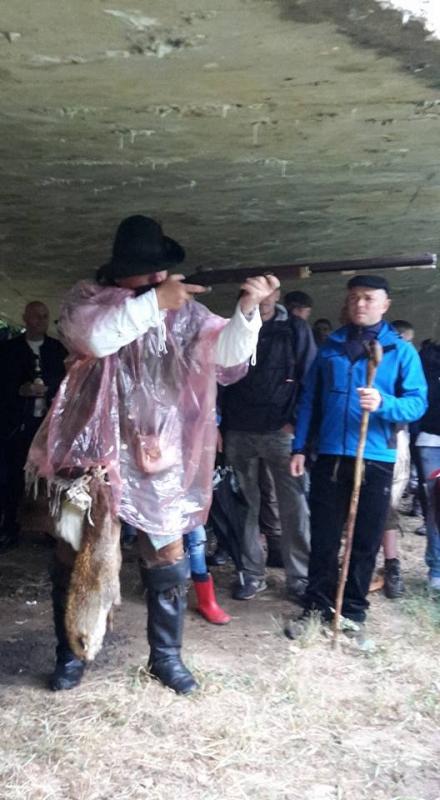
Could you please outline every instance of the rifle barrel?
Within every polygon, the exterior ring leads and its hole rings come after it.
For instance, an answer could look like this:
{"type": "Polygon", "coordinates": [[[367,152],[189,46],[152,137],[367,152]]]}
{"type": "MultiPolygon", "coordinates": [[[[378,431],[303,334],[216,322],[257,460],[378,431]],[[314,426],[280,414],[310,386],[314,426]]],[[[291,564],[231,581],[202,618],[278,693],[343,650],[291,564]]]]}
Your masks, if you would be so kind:
{"type": "Polygon", "coordinates": [[[275,274],[278,278],[291,279],[306,277],[311,274],[355,272],[354,271],[383,269],[436,268],[437,260],[436,254],[428,253],[419,253],[421,254],[409,255],[315,262],[306,261],[289,264],[275,265],[267,265],[259,267],[244,267],[213,269],[198,268],[196,272],[185,278],[185,282],[203,285],[209,285],[241,283],[249,277],[265,274],[275,274]]]}

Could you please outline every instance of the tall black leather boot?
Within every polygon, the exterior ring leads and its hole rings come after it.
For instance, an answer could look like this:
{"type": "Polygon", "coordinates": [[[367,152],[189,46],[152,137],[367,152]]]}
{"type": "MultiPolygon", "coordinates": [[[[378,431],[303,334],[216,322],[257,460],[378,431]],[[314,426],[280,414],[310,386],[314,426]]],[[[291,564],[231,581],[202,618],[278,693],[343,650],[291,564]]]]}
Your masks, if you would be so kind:
{"type": "Polygon", "coordinates": [[[149,670],[151,675],[179,694],[187,694],[198,688],[197,682],[181,660],[184,616],[186,604],[187,559],[183,558],[174,564],[149,568],[141,567],[141,574],[146,593],[148,613],[147,636],[150,647],[149,670]]]}
{"type": "Polygon", "coordinates": [[[56,654],[57,658],[54,672],[50,678],[49,683],[50,688],[54,691],[71,689],[80,684],[85,668],[85,662],[77,658],[70,648],[65,627],[65,616],[67,601],[67,596],[72,569],[55,560],[51,573],[52,587],[53,616],[57,641],[56,654]]]}

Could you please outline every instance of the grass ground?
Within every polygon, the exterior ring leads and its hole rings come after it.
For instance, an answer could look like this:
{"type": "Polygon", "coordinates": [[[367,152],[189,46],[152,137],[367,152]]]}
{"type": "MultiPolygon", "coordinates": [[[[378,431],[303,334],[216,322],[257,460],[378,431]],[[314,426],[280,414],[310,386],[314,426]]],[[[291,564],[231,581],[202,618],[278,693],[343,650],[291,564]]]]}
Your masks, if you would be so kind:
{"type": "Polygon", "coordinates": [[[440,706],[440,601],[428,595],[424,583],[423,540],[410,532],[417,524],[403,517],[407,531],[401,545],[407,591],[405,599],[391,602],[378,593],[373,596],[368,630],[377,647],[365,653],[343,638],[337,652],[315,623],[301,640],[291,643],[282,635],[283,619],[297,609],[282,598],[282,576],[279,570],[270,570],[268,591],[247,604],[230,600],[228,588],[232,575],[228,566],[216,574],[222,601],[234,618],[228,627],[214,628],[189,611],[185,639],[185,658],[201,682],[201,692],[190,698],[179,697],[150,680],[146,672],[145,615],[134,559],[126,561],[123,569],[124,601],[108,643],[77,690],[51,695],[44,686],[53,663],[53,637],[50,618],[49,589],[46,573],[49,550],[29,538],[19,550],[0,557],[1,607],[0,696],[1,700],[0,775],[0,800],[199,800],[439,800],[440,706]]]}

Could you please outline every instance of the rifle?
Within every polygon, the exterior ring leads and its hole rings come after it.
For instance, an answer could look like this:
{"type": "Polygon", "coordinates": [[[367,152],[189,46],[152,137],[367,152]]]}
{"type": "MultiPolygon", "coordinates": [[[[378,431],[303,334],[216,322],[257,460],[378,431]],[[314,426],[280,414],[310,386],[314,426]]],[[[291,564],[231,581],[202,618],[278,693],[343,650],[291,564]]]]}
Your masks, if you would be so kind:
{"type": "Polygon", "coordinates": [[[397,256],[314,262],[309,261],[277,265],[268,265],[257,267],[233,267],[214,269],[199,267],[196,272],[186,277],[184,282],[206,286],[241,283],[250,277],[268,274],[272,274],[280,279],[301,279],[306,278],[313,274],[332,273],[342,273],[369,270],[378,270],[391,269],[404,270],[412,268],[435,269],[437,262],[437,254],[427,253],[421,253],[410,256],[397,256]]]}

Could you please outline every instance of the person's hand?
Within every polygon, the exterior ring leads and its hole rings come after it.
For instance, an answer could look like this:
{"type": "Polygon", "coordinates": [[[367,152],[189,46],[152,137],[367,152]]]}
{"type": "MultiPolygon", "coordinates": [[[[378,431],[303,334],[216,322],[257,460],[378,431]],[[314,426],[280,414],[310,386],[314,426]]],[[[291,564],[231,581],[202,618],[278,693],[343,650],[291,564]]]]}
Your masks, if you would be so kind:
{"type": "Polygon", "coordinates": [[[180,309],[188,300],[192,299],[193,295],[205,292],[211,289],[198,285],[183,283],[184,275],[178,274],[169,276],[166,280],[162,282],[155,288],[159,309],[174,310],[180,309]]]}
{"type": "Polygon", "coordinates": [[[293,477],[300,477],[304,475],[305,469],[305,454],[295,454],[291,457],[290,466],[290,472],[293,477]]]}
{"type": "Polygon", "coordinates": [[[363,411],[373,412],[377,410],[382,402],[382,398],[378,390],[374,388],[358,388],[357,390],[359,397],[360,405],[363,411]]]}
{"type": "Polygon", "coordinates": [[[45,383],[40,383],[26,382],[19,387],[19,395],[22,397],[44,397],[48,391],[48,387],[43,384],[45,383]]]}
{"type": "Polygon", "coordinates": [[[240,297],[239,304],[243,314],[248,314],[266,298],[280,287],[280,282],[276,276],[270,275],[264,276],[250,277],[242,284],[240,288],[244,294],[240,297]]]}

